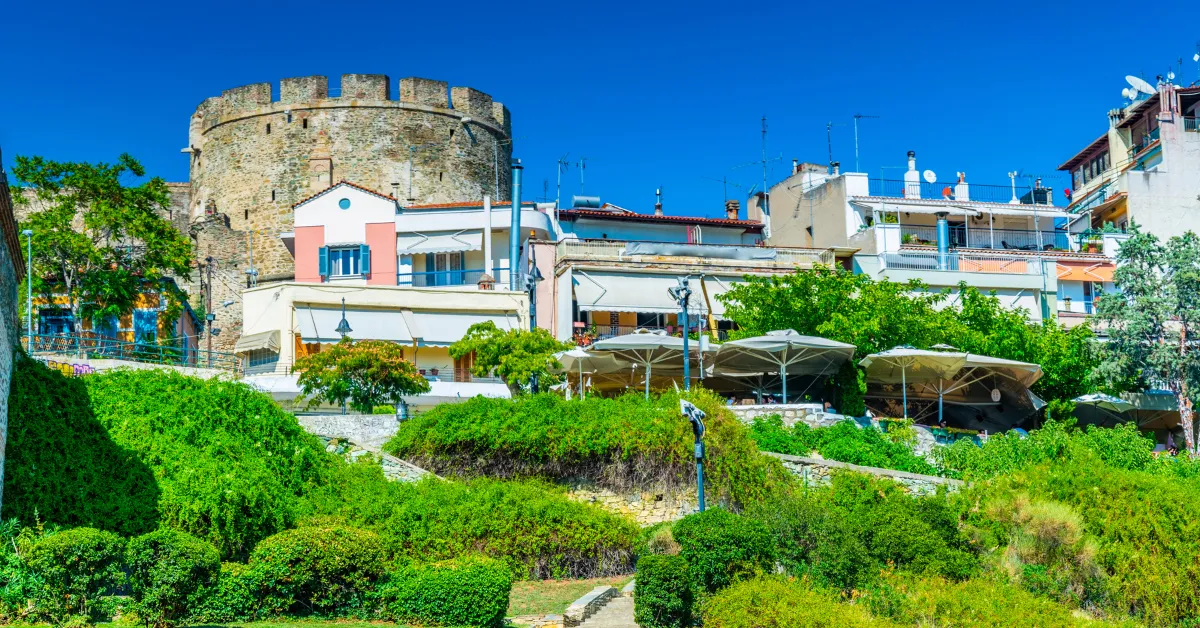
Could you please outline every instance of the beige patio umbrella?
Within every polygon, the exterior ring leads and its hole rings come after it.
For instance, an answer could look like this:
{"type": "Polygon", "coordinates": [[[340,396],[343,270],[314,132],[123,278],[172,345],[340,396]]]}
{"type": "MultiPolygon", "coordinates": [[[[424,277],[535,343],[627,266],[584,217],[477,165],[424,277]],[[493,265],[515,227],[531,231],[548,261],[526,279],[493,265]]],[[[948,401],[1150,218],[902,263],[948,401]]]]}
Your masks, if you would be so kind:
{"type": "Polygon", "coordinates": [[[626,362],[641,366],[645,369],[644,382],[646,399],[649,397],[650,381],[655,364],[666,366],[676,363],[682,364],[683,354],[683,339],[666,335],[662,330],[653,330],[639,329],[634,333],[597,341],[592,345],[589,354],[607,354],[626,362]]]}
{"type": "Polygon", "coordinates": [[[892,384],[901,383],[904,408],[904,418],[907,419],[907,385],[909,381],[920,382],[930,382],[942,379],[951,379],[966,363],[968,354],[957,352],[921,350],[905,346],[900,346],[889,350],[869,355],[862,359],[859,364],[866,372],[868,381],[892,384]]]}
{"type": "Polygon", "coordinates": [[[787,403],[787,377],[789,373],[795,375],[831,375],[854,356],[855,346],[819,337],[802,335],[791,329],[770,331],[764,335],[726,342],[720,346],[715,359],[715,368],[735,372],[778,372],[782,381],[782,402],[787,403]]]}
{"type": "Polygon", "coordinates": [[[562,365],[562,371],[568,375],[573,372],[579,374],[579,391],[581,398],[585,396],[584,381],[584,373],[595,374],[615,373],[630,367],[630,363],[610,353],[592,353],[580,348],[576,348],[554,354],[555,359],[562,365]]]}

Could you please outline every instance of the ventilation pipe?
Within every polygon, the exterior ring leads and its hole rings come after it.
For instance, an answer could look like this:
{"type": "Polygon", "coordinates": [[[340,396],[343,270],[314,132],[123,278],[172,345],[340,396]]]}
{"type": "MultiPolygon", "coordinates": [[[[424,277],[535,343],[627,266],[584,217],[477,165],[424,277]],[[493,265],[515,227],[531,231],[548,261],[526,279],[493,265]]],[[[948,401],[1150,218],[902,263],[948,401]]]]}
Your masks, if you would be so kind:
{"type": "Polygon", "coordinates": [[[737,220],[740,212],[740,202],[734,198],[730,200],[727,200],[725,206],[726,216],[728,220],[737,220]]]}
{"type": "Polygon", "coordinates": [[[939,270],[947,270],[949,267],[949,241],[948,212],[937,212],[937,221],[936,237],[937,243],[937,266],[939,270]]]}
{"type": "Polygon", "coordinates": [[[664,216],[662,201],[662,193],[661,188],[656,188],[656,202],[654,208],[654,216],[664,216]]]}
{"type": "Polygon", "coordinates": [[[907,156],[908,168],[904,175],[904,198],[921,198],[921,176],[916,167],[915,151],[908,151],[907,156]]]}
{"type": "Polygon", "coordinates": [[[510,290],[519,292],[522,288],[519,281],[518,265],[520,254],[521,217],[520,212],[522,176],[523,169],[519,159],[512,164],[512,197],[509,256],[510,274],[510,290]]]}

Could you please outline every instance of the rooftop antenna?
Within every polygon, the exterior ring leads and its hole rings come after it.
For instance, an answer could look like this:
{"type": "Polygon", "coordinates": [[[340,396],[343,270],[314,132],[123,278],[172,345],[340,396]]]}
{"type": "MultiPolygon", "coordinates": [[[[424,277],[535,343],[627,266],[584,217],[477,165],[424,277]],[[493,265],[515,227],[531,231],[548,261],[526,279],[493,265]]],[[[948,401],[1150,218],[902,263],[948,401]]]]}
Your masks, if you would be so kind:
{"type": "Polygon", "coordinates": [[[585,174],[587,157],[581,157],[576,164],[580,172],[580,196],[585,196],[585,174]]]}
{"type": "Polygon", "coordinates": [[[837,126],[843,126],[840,124],[836,124],[829,120],[826,124],[827,135],[827,139],[829,158],[828,163],[832,164],[834,160],[833,161],[832,148],[832,144],[831,135],[832,127],[837,126]]]}
{"type": "MultiPolygon", "coordinates": [[[[729,182],[727,176],[724,176],[720,178],[704,176],[704,179],[723,183],[723,195],[722,202],[729,200],[728,187],[731,185],[737,188],[744,188],[744,185],[734,182],[729,182]]],[[[753,187],[757,189],[757,184],[753,187]]]]}
{"type": "Polygon", "coordinates": [[[859,161],[859,146],[858,123],[859,119],[877,119],[881,116],[870,115],[866,115],[859,113],[853,115],[854,121],[855,149],[855,172],[861,172],[859,161]]]}
{"type": "Polygon", "coordinates": [[[569,153],[568,153],[561,156],[557,162],[557,180],[555,204],[556,211],[560,208],[561,192],[561,182],[562,174],[566,171],[570,164],[567,160],[569,153]]]}

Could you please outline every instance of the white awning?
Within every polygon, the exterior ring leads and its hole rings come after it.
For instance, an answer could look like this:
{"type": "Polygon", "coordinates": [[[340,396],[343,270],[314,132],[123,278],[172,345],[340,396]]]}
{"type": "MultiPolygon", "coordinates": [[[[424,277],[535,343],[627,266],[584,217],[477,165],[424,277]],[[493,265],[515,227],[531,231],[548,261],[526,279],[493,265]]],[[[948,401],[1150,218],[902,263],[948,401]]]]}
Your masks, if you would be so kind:
{"type": "Polygon", "coordinates": [[[234,354],[242,354],[257,350],[265,350],[277,353],[280,351],[280,333],[278,329],[270,331],[241,336],[235,345],[234,354]]]}
{"type": "MultiPolygon", "coordinates": [[[[669,314],[678,313],[680,307],[670,296],[668,289],[678,286],[677,275],[589,272],[575,270],[574,275],[574,294],[580,310],[586,311],[633,312],[669,314]]],[[[725,293],[734,285],[743,281],[739,278],[727,277],[704,276],[704,284],[707,289],[713,315],[720,319],[724,317],[724,305],[716,299],[716,295],[725,293]]],[[[688,312],[702,313],[707,311],[701,289],[699,276],[692,275],[690,283],[692,295],[688,312]]]]}
{"type": "Polygon", "coordinates": [[[412,336],[422,341],[424,345],[442,346],[449,345],[461,339],[472,325],[486,321],[492,321],[498,329],[506,331],[517,328],[518,319],[515,313],[472,313],[425,311],[413,311],[411,317],[414,325],[411,330],[412,336]]]}
{"type": "Polygon", "coordinates": [[[929,214],[946,213],[952,216],[961,216],[965,215],[970,216],[978,215],[978,211],[970,208],[965,209],[961,206],[945,204],[922,204],[912,201],[907,203],[896,201],[885,201],[852,199],[850,204],[869,210],[890,213],[903,212],[921,214],[929,214]]]}
{"type": "Polygon", "coordinates": [[[1050,206],[1022,204],[1015,204],[1011,205],[990,205],[981,209],[983,214],[1034,217],[1035,215],[1040,218],[1068,218],[1073,215],[1060,208],[1050,206]]]}
{"type": "Polygon", "coordinates": [[[397,253],[401,255],[478,250],[482,248],[482,230],[463,230],[454,232],[402,233],[397,235],[397,253]]]}
{"type": "MultiPolygon", "coordinates": [[[[411,342],[413,338],[401,310],[372,310],[347,308],[345,317],[352,330],[347,336],[356,339],[368,339],[389,340],[397,342],[411,342]]],[[[297,321],[303,342],[338,342],[342,336],[335,331],[342,318],[341,308],[313,307],[298,305],[296,309],[297,321]]]]}

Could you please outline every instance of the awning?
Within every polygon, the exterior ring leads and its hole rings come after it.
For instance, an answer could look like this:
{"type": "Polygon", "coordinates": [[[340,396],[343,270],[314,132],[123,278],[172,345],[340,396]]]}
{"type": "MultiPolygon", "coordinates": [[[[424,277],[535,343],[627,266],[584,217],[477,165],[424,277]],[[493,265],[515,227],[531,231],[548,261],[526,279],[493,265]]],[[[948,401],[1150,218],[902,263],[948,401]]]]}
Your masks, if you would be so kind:
{"type": "Polygon", "coordinates": [[[241,354],[259,350],[265,350],[277,353],[280,351],[280,333],[278,329],[270,331],[241,336],[235,345],[234,354],[241,354]]]}
{"type": "Polygon", "coordinates": [[[1061,280],[1103,282],[1112,282],[1115,265],[1111,262],[1100,263],[1090,262],[1057,261],[1057,278],[1061,280]]]}
{"type": "MultiPolygon", "coordinates": [[[[413,338],[401,310],[381,310],[347,309],[345,316],[352,330],[347,336],[356,339],[368,339],[389,340],[397,342],[411,342],[413,338]]],[[[303,342],[338,342],[341,337],[335,330],[342,318],[342,308],[312,307],[297,305],[296,310],[297,321],[303,342]]]]}
{"type": "Polygon", "coordinates": [[[482,230],[463,230],[454,232],[406,233],[397,235],[397,253],[401,255],[478,250],[482,248],[482,230]]]}
{"type": "Polygon", "coordinates": [[[911,204],[902,202],[899,198],[893,201],[864,200],[856,198],[850,201],[855,206],[870,210],[889,213],[904,212],[908,213],[927,214],[947,213],[952,216],[973,216],[978,215],[977,211],[956,205],[942,204],[922,204],[918,201],[910,201],[911,204]]]}
{"type": "Polygon", "coordinates": [[[413,311],[411,317],[414,326],[411,330],[412,337],[421,340],[423,345],[442,346],[449,345],[461,339],[472,325],[486,321],[492,321],[498,329],[506,331],[517,328],[518,320],[516,314],[500,313],[493,314],[425,311],[413,311]]]}
{"type": "Polygon", "coordinates": [[[1068,218],[1073,215],[1062,209],[1057,207],[1046,205],[1016,204],[1007,205],[992,204],[980,208],[980,213],[985,214],[1032,217],[1045,218],[1068,218]]]}

